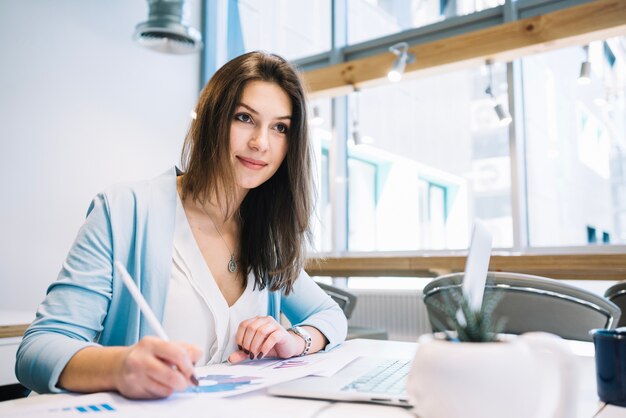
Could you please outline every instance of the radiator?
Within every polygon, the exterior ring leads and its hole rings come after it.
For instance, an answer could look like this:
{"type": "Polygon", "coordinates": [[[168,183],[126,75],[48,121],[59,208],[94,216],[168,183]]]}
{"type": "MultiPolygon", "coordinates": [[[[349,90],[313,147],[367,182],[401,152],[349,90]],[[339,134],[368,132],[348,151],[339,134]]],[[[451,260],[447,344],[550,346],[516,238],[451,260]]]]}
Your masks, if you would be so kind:
{"type": "Polygon", "coordinates": [[[349,325],[376,328],[382,328],[387,330],[389,340],[415,342],[419,335],[431,332],[427,311],[422,299],[422,290],[394,290],[350,289],[350,292],[357,295],[357,303],[349,321],[349,325]]]}

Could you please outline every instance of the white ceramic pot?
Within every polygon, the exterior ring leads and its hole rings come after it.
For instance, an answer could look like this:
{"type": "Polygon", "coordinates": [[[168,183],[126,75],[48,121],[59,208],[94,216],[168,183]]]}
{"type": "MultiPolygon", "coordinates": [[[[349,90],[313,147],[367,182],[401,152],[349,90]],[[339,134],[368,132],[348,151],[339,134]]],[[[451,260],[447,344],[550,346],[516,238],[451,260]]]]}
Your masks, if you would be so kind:
{"type": "Polygon", "coordinates": [[[544,333],[528,333],[521,336],[503,336],[502,341],[490,343],[460,343],[437,339],[430,335],[420,337],[417,351],[408,380],[407,390],[415,405],[414,410],[420,418],[570,418],[576,416],[577,370],[576,360],[567,343],[555,335],[544,333]]]}

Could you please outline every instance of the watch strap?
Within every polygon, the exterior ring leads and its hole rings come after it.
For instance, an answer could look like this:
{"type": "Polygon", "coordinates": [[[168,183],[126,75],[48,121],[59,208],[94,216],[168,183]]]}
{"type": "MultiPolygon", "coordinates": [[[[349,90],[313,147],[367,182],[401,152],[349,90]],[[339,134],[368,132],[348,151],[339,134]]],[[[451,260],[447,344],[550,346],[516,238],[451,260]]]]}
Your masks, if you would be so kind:
{"type": "Polygon", "coordinates": [[[312,338],[309,332],[307,331],[303,328],[299,326],[294,326],[287,330],[292,332],[296,335],[302,338],[305,342],[305,346],[303,351],[299,356],[299,357],[307,355],[310,351],[312,343],[312,338]]]}

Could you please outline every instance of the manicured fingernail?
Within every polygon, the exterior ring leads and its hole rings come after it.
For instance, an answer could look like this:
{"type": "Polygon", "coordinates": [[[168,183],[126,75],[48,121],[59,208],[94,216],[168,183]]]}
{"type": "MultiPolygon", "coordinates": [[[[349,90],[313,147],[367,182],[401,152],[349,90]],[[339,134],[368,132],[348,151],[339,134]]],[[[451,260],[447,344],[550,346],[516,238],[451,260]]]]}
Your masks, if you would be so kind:
{"type": "Polygon", "coordinates": [[[257,357],[257,359],[262,359],[263,358],[263,354],[261,351],[257,357]]]}
{"type": "Polygon", "coordinates": [[[241,345],[237,345],[238,349],[241,350],[243,349],[241,345]]]}
{"type": "Polygon", "coordinates": [[[190,380],[194,386],[199,386],[199,382],[195,375],[192,374],[190,378],[190,380]]]}
{"type": "Polygon", "coordinates": [[[250,352],[246,349],[243,350],[245,354],[250,354],[250,352]]]}
{"type": "Polygon", "coordinates": [[[252,353],[250,353],[250,360],[254,360],[254,354],[252,353]]]}

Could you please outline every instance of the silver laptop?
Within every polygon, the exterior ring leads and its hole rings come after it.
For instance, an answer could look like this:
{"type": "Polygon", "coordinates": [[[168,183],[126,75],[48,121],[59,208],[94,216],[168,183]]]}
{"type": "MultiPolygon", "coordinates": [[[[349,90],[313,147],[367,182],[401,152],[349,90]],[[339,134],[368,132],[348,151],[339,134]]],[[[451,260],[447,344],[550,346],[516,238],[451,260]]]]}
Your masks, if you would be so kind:
{"type": "MultiPolygon", "coordinates": [[[[267,388],[270,395],[304,398],[324,399],[342,401],[354,401],[369,402],[400,406],[412,406],[406,392],[406,384],[410,368],[411,360],[403,359],[390,359],[366,356],[358,358],[331,377],[319,377],[311,376],[280,384],[267,388]]],[[[474,226],[465,271],[467,277],[478,278],[484,289],[484,278],[487,272],[491,250],[491,235],[483,225],[477,222],[474,226]]],[[[479,292],[482,299],[482,290],[474,287],[474,292],[479,292]]],[[[467,282],[468,289],[472,284],[467,282]]]]}
{"type": "Polygon", "coordinates": [[[392,405],[411,406],[406,394],[406,382],[410,367],[411,360],[403,359],[388,359],[372,357],[359,357],[341,370],[331,377],[323,377],[311,376],[272,386],[268,389],[268,393],[272,395],[305,398],[325,399],[343,401],[358,401],[379,403],[392,405]]]}

